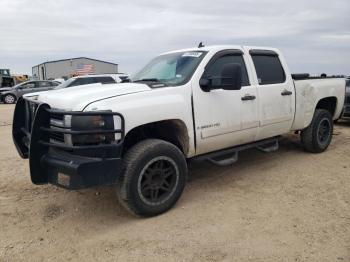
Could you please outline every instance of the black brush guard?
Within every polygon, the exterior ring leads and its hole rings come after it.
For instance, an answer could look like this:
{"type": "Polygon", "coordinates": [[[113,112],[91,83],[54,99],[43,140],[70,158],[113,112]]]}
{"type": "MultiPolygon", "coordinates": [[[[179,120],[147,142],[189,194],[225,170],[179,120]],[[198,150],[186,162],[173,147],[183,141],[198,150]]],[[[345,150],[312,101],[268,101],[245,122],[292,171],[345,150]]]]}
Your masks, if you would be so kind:
{"type": "Polygon", "coordinates": [[[18,152],[22,158],[29,158],[30,172],[32,182],[37,185],[49,183],[68,189],[79,189],[96,186],[114,184],[120,172],[122,147],[125,133],[125,123],[124,118],[121,114],[104,111],[92,111],[88,112],[68,111],[60,111],[51,109],[47,104],[34,104],[23,99],[19,99],[15,108],[13,126],[13,139],[18,152]],[[83,134],[121,133],[120,140],[110,144],[86,145],[77,146],[50,142],[50,133],[58,131],[50,128],[50,118],[51,114],[60,115],[79,115],[83,116],[106,115],[119,116],[121,120],[121,128],[109,130],[77,130],[61,129],[59,132],[66,134],[74,134],[76,135],[83,134]]]}

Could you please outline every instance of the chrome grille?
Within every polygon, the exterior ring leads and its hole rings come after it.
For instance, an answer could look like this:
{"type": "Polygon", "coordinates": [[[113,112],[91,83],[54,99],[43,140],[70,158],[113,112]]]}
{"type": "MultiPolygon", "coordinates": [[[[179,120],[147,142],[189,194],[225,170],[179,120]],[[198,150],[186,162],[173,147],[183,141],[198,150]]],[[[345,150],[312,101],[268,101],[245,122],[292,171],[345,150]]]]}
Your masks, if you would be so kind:
{"type": "Polygon", "coordinates": [[[345,104],[350,104],[350,94],[346,96],[345,99],[345,104]]]}
{"type": "MultiPolygon", "coordinates": [[[[51,112],[50,117],[50,128],[54,129],[52,130],[59,129],[66,129],[64,122],[64,116],[62,115],[56,114],[52,114],[51,112]]],[[[64,135],[63,133],[57,132],[51,132],[50,135],[50,141],[54,143],[63,143],[65,142],[64,135]]]]}
{"type": "Polygon", "coordinates": [[[56,132],[52,132],[51,134],[50,132],[50,139],[54,141],[51,142],[55,142],[64,143],[64,134],[56,132]]]}

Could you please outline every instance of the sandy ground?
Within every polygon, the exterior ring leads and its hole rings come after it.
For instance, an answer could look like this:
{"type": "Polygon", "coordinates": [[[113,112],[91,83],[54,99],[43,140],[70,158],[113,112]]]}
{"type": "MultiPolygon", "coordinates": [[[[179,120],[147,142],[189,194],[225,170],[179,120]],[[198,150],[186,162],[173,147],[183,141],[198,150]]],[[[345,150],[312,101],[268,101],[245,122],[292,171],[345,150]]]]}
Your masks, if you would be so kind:
{"type": "Polygon", "coordinates": [[[191,168],[191,176],[184,193],[177,205],[170,212],[154,218],[146,219],[135,218],[127,213],[116,200],[114,189],[109,187],[70,192],[50,185],[36,186],[30,182],[27,160],[19,159],[11,140],[11,122],[13,106],[0,105],[0,261],[94,261],[98,260],[109,261],[350,261],[350,123],[341,123],[336,126],[333,143],[325,153],[316,155],[303,152],[297,135],[291,134],[281,140],[281,149],[275,153],[266,154],[253,150],[242,153],[239,162],[231,167],[220,168],[206,163],[196,163],[191,168]]]}

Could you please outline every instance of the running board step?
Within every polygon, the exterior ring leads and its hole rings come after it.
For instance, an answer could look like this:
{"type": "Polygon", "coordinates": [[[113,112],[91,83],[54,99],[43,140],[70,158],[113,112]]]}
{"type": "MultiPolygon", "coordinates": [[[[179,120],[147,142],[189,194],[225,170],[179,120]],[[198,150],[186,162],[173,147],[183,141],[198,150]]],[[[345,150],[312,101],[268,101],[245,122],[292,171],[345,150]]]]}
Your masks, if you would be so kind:
{"type": "Polygon", "coordinates": [[[271,142],[272,143],[268,143],[264,145],[258,146],[256,148],[261,151],[267,153],[271,152],[276,151],[279,149],[279,143],[277,138],[276,140],[271,142]]]}
{"type": "Polygon", "coordinates": [[[220,160],[208,157],[206,160],[218,166],[228,166],[233,164],[238,161],[238,152],[235,152],[234,154],[226,158],[220,160]]]}
{"type": "Polygon", "coordinates": [[[238,159],[238,153],[241,151],[253,148],[255,148],[263,152],[271,152],[275,151],[279,148],[278,137],[274,137],[274,138],[263,140],[256,142],[235,147],[214,152],[199,156],[194,158],[194,160],[205,160],[219,166],[228,166],[234,164],[238,159]]]}

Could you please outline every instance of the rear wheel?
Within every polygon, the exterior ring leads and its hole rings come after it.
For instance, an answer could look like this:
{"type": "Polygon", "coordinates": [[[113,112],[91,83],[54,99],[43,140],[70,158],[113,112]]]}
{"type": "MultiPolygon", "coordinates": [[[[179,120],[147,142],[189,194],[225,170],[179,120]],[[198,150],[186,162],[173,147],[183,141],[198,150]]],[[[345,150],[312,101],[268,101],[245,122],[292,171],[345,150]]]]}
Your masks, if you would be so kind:
{"type": "Polygon", "coordinates": [[[322,109],[316,109],[313,119],[311,123],[308,128],[307,128],[301,132],[301,140],[305,150],[314,153],[319,153],[325,151],[329,145],[332,139],[333,129],[333,123],[332,116],[329,111],[322,109]]]}
{"type": "Polygon", "coordinates": [[[4,103],[8,104],[12,104],[16,102],[16,98],[15,96],[11,94],[8,94],[4,96],[4,103]]]}
{"type": "Polygon", "coordinates": [[[181,195],[185,185],[187,174],[187,167],[185,158],[182,152],[174,145],[162,140],[154,139],[148,139],[133,146],[126,154],[123,161],[123,169],[117,185],[117,193],[120,201],[131,213],[141,216],[154,216],[165,212],[171,208],[177,201],[181,195]]]}

